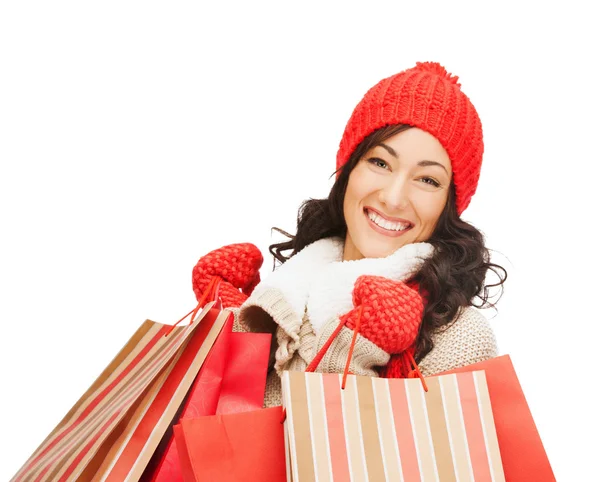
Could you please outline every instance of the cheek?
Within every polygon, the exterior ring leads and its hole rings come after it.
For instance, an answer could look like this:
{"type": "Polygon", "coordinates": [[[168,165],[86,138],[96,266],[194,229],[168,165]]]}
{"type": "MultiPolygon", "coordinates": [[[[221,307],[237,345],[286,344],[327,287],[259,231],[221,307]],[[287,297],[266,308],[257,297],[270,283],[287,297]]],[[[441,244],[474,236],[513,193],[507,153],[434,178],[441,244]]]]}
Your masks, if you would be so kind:
{"type": "Polygon", "coordinates": [[[349,231],[353,231],[356,224],[356,210],[357,212],[356,201],[351,192],[347,192],[344,199],[343,208],[343,214],[345,223],[349,231]]]}
{"type": "Polygon", "coordinates": [[[368,169],[361,164],[359,164],[350,174],[346,190],[344,204],[347,202],[348,206],[356,208],[359,203],[372,195],[379,188],[377,180],[368,169]]]}
{"type": "Polygon", "coordinates": [[[441,197],[434,199],[428,198],[430,199],[425,200],[420,204],[419,217],[424,226],[425,229],[433,231],[445,207],[447,196],[441,197]]]}
{"type": "Polygon", "coordinates": [[[356,215],[356,211],[359,203],[362,198],[362,194],[360,188],[360,183],[356,182],[357,178],[351,174],[349,180],[344,199],[343,207],[344,209],[344,215],[348,222],[348,218],[356,215]]]}

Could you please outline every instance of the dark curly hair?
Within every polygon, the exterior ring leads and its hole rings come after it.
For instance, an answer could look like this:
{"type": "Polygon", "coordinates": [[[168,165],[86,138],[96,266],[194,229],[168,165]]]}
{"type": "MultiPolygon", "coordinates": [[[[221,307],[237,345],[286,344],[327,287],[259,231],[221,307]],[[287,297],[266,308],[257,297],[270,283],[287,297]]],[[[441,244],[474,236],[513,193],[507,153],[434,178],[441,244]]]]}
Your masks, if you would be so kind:
{"type": "MultiPolygon", "coordinates": [[[[445,207],[428,242],[436,248],[433,256],[427,260],[414,278],[419,284],[421,293],[427,300],[423,316],[423,320],[417,340],[415,358],[418,363],[433,347],[432,335],[444,329],[456,318],[460,308],[470,306],[480,308],[495,307],[490,288],[500,287],[499,300],[507,277],[507,271],[499,265],[490,262],[490,254],[485,245],[483,233],[460,218],[456,210],[454,184],[452,184],[445,207]],[[485,284],[488,271],[494,272],[499,282],[492,284],[485,284]]],[[[321,239],[335,236],[345,238],[347,230],[343,212],[343,202],[350,174],[362,157],[374,146],[411,127],[407,125],[391,125],[377,130],[362,141],[342,168],[327,198],[305,200],[300,207],[297,219],[297,231],[295,236],[275,227],[273,229],[288,237],[288,241],[272,244],[269,249],[275,260],[283,263],[310,244],[321,239]],[[291,250],[287,256],[282,253],[291,250]]]]}

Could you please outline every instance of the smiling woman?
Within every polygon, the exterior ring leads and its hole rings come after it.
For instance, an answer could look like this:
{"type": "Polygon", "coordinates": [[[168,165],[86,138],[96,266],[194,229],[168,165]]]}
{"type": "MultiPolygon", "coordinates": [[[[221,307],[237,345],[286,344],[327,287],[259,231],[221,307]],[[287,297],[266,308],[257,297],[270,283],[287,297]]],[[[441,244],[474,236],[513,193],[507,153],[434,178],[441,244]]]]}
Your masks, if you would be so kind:
{"type": "Polygon", "coordinates": [[[271,245],[270,252],[281,265],[261,283],[258,272],[263,260],[257,248],[250,244],[231,245],[214,251],[200,259],[193,272],[194,291],[199,297],[215,274],[226,280],[220,293],[224,302],[236,315],[236,330],[265,331],[274,334],[265,406],[280,404],[280,376],[283,370],[305,370],[336,329],[340,330],[319,366],[319,371],[343,372],[353,333],[360,317],[359,334],[352,353],[350,370],[357,375],[403,377],[415,375],[410,365],[414,358],[422,375],[430,375],[497,356],[496,339],[488,322],[474,307],[491,306],[489,288],[502,285],[507,277],[504,269],[492,263],[481,232],[460,218],[476,190],[483,156],[483,136],[480,120],[472,103],[461,90],[458,80],[437,63],[427,62],[382,80],[368,91],[355,108],[343,134],[337,157],[336,179],[328,198],[306,200],[299,209],[297,231],[288,241],[271,245]],[[486,276],[490,270],[498,276],[500,282],[486,286],[486,276]]]}
{"type": "Polygon", "coordinates": [[[366,257],[378,258],[388,256],[406,244],[429,240],[447,201],[451,178],[451,163],[445,150],[435,137],[423,130],[402,124],[388,140],[379,142],[365,153],[351,171],[344,201],[344,216],[348,229],[344,253],[344,260],[360,259],[366,257]]]}

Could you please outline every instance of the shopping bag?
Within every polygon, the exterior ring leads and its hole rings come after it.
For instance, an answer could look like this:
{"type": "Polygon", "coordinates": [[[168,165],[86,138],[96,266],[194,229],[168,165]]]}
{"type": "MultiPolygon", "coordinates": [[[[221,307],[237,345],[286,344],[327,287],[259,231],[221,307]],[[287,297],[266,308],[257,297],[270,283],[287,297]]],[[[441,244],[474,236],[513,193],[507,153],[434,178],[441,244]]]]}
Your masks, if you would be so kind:
{"type": "Polygon", "coordinates": [[[11,480],[16,482],[33,480],[54,481],[79,481],[100,480],[120,482],[138,479],[183,399],[230,313],[220,309],[213,301],[204,307],[188,326],[175,327],[146,320],[115,358],[11,480]]]}
{"type": "Polygon", "coordinates": [[[197,377],[194,381],[180,409],[176,414],[171,425],[166,431],[159,445],[153,455],[140,479],[140,482],[182,481],[180,466],[173,437],[173,426],[183,416],[193,414],[197,416],[215,414],[217,407],[231,343],[233,317],[229,317],[213,346],[197,377]]]}
{"type": "Polygon", "coordinates": [[[444,481],[505,481],[486,381],[485,372],[481,371],[442,376],[427,380],[427,392],[420,379],[390,379],[349,375],[342,390],[342,375],[326,373],[285,372],[282,376],[282,394],[287,415],[285,428],[289,457],[289,481],[300,482],[312,480],[327,481],[444,481]]]}
{"type": "MultiPolygon", "coordinates": [[[[262,408],[265,394],[266,382],[272,335],[268,333],[233,333],[231,337],[231,349],[225,375],[222,384],[220,396],[215,414],[220,415],[257,410],[262,408]]],[[[191,412],[187,418],[194,417],[191,412]]]]}
{"type": "MultiPolygon", "coordinates": [[[[192,387],[180,416],[176,416],[176,421],[203,416],[243,412],[262,408],[266,381],[267,368],[270,349],[271,335],[266,333],[232,333],[232,318],[224,327],[192,387]]],[[[177,446],[174,442],[172,430],[167,430],[162,443],[167,448],[157,451],[140,480],[158,482],[176,482],[183,481],[177,446]]]]}
{"type": "Polygon", "coordinates": [[[286,482],[286,467],[281,406],[234,414],[209,416],[183,420],[174,427],[176,441],[181,462],[184,482],[286,482]]]}
{"type": "Polygon", "coordinates": [[[477,370],[485,370],[491,403],[506,480],[510,482],[551,482],[556,480],[530,410],[509,355],[505,355],[468,366],[449,371],[443,373],[462,373],[477,370]]]}

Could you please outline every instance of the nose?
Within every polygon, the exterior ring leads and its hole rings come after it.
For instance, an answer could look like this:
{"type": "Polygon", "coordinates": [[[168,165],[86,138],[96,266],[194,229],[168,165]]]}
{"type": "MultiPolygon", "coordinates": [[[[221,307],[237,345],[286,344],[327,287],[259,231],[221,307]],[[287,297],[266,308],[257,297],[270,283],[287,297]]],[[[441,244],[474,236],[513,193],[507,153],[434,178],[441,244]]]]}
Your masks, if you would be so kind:
{"type": "Polygon", "coordinates": [[[379,193],[379,201],[387,206],[392,211],[398,211],[407,207],[409,200],[409,186],[406,178],[403,176],[397,175],[399,176],[390,177],[386,183],[381,189],[379,193]]]}

